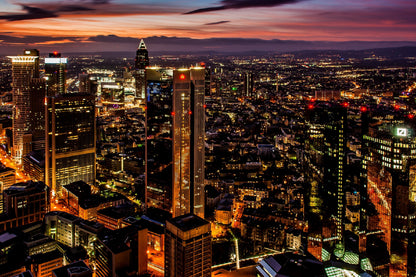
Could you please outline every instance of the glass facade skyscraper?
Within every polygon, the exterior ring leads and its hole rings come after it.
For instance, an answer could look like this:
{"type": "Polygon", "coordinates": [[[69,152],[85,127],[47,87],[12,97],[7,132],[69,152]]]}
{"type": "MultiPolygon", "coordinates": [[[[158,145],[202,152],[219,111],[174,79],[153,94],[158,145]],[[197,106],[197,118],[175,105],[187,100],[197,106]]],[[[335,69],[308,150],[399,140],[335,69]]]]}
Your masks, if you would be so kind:
{"type": "Polygon", "coordinates": [[[177,216],[192,212],[203,218],[204,204],[204,146],[205,122],[204,105],[205,83],[205,69],[201,68],[179,69],[175,70],[150,68],[146,69],[147,81],[146,110],[146,186],[147,206],[161,208],[177,216]]]}
{"type": "Polygon", "coordinates": [[[23,156],[30,152],[30,147],[25,147],[24,136],[30,133],[31,117],[31,105],[30,101],[31,87],[32,80],[39,77],[39,51],[35,49],[28,50],[24,50],[23,56],[11,56],[12,66],[12,76],[13,98],[14,105],[13,112],[13,144],[12,155],[18,163],[21,163],[23,156]]]}
{"type": "Polygon", "coordinates": [[[51,188],[53,196],[60,193],[62,186],[81,180],[91,185],[95,180],[95,138],[96,134],[95,121],[95,98],[93,95],[81,94],[64,94],[47,98],[46,125],[46,155],[45,159],[47,176],[46,181],[47,185],[51,188]]]}
{"type": "Polygon", "coordinates": [[[410,126],[386,124],[370,128],[368,134],[364,136],[364,148],[366,154],[364,158],[364,171],[366,182],[368,202],[367,207],[367,234],[377,236],[386,244],[387,250],[390,255],[389,276],[415,276],[416,242],[416,144],[414,131],[410,126]]]}

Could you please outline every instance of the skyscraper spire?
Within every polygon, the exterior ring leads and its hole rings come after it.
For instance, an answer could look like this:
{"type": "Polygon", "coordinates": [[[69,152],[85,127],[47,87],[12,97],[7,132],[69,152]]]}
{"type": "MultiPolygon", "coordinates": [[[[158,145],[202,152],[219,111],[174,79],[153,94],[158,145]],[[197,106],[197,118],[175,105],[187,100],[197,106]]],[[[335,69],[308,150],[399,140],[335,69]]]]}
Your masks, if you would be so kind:
{"type": "Polygon", "coordinates": [[[145,44],[143,39],[142,38],[139,44],[138,49],[142,49],[147,50],[147,48],[145,44]]]}

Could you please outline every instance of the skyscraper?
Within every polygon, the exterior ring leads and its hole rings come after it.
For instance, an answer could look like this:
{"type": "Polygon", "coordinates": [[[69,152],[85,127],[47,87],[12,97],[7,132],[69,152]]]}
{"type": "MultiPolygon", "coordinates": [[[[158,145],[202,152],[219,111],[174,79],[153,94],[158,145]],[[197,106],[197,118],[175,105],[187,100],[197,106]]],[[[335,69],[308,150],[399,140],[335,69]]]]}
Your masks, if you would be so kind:
{"type": "Polygon", "coordinates": [[[173,76],[174,83],[173,92],[173,215],[174,217],[189,213],[193,213],[204,218],[204,164],[205,150],[204,146],[205,124],[204,98],[205,92],[205,69],[201,67],[200,68],[182,69],[175,70],[173,76]]]}
{"type": "Polygon", "coordinates": [[[390,257],[389,276],[415,276],[416,248],[416,143],[414,130],[407,125],[384,124],[369,129],[368,134],[364,135],[364,173],[366,178],[367,198],[367,234],[373,234],[384,242],[390,257]]]}
{"type": "Polygon", "coordinates": [[[185,277],[198,276],[207,277],[211,276],[212,255],[211,232],[211,228],[209,222],[193,214],[187,214],[171,219],[166,222],[165,237],[165,276],[185,277]]]}
{"type": "Polygon", "coordinates": [[[136,98],[143,99],[145,98],[146,92],[146,77],[145,68],[149,65],[149,61],[148,52],[145,44],[143,40],[143,38],[140,42],[136,52],[135,63],[135,74],[134,74],[136,82],[136,98]]]}
{"type": "Polygon", "coordinates": [[[205,120],[204,105],[205,83],[205,70],[201,67],[193,67],[195,68],[174,70],[149,68],[146,70],[147,80],[146,113],[146,172],[147,206],[154,206],[168,211],[177,216],[192,212],[203,218],[204,188],[204,148],[205,120]]]}
{"type": "Polygon", "coordinates": [[[61,58],[61,53],[56,52],[49,53],[49,57],[45,59],[45,75],[47,82],[48,87],[47,88],[47,95],[52,96],[65,93],[66,75],[67,62],[67,58],[61,58]]]}
{"type": "Polygon", "coordinates": [[[146,121],[145,138],[146,136],[145,147],[146,205],[149,207],[157,207],[172,213],[172,113],[172,95],[173,69],[151,68],[146,69],[147,88],[146,91],[146,121]]]}
{"type": "Polygon", "coordinates": [[[39,51],[35,49],[28,50],[24,50],[23,56],[11,56],[12,64],[12,76],[13,98],[14,103],[13,116],[13,147],[12,154],[18,163],[20,163],[23,156],[30,152],[30,149],[24,147],[24,136],[30,133],[31,115],[30,103],[31,83],[34,78],[39,78],[39,51]]]}
{"type": "Polygon", "coordinates": [[[69,184],[76,181],[83,181],[91,185],[95,180],[95,138],[96,134],[95,121],[95,98],[93,95],[81,94],[64,94],[60,95],[47,97],[46,125],[45,123],[46,133],[45,170],[47,175],[45,178],[46,183],[51,189],[53,196],[60,193],[62,186],[69,184]]]}
{"type": "Polygon", "coordinates": [[[305,142],[305,153],[304,160],[307,173],[307,180],[310,184],[308,203],[309,224],[308,237],[308,251],[322,261],[323,248],[331,249],[337,241],[342,243],[344,227],[343,223],[345,214],[344,195],[345,171],[346,159],[345,153],[346,147],[346,128],[347,116],[346,107],[338,103],[324,102],[317,102],[308,105],[306,114],[307,122],[307,128],[305,142]],[[324,242],[328,247],[324,246],[324,242]]]}

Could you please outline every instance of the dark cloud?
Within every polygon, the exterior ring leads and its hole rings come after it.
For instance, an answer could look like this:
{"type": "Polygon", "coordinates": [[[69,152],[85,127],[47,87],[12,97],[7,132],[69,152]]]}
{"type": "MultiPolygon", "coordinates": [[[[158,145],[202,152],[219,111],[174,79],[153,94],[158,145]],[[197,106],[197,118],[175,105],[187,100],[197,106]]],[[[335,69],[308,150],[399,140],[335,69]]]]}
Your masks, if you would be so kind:
{"type": "Polygon", "coordinates": [[[212,22],[204,24],[205,25],[217,25],[231,22],[229,21],[218,21],[216,22],[212,22]]]}
{"type": "Polygon", "coordinates": [[[88,0],[86,1],[73,1],[68,4],[60,2],[45,4],[47,3],[31,4],[19,4],[22,8],[25,13],[13,14],[6,14],[0,16],[0,20],[15,21],[38,19],[59,17],[61,14],[68,13],[73,13],[87,11],[91,11],[95,10],[95,7],[101,5],[109,4],[111,0],[88,0]]]}
{"type": "Polygon", "coordinates": [[[12,45],[17,44],[39,44],[46,43],[52,40],[73,41],[73,42],[78,41],[81,39],[78,37],[63,37],[55,38],[48,36],[20,36],[6,35],[0,34],[0,44],[8,44],[12,45]]]}
{"type": "Polygon", "coordinates": [[[120,37],[116,35],[96,35],[98,36],[90,37],[89,36],[88,41],[96,42],[113,43],[138,43],[138,39],[137,38],[127,37],[120,37]]]}
{"type": "Polygon", "coordinates": [[[305,0],[259,0],[255,1],[251,0],[222,0],[220,6],[203,8],[195,10],[185,13],[186,14],[191,14],[202,13],[221,10],[232,9],[236,9],[256,7],[270,7],[288,4],[296,3],[305,0]]]}
{"type": "Polygon", "coordinates": [[[0,21],[1,19],[9,21],[29,20],[33,19],[50,18],[56,17],[58,16],[55,12],[40,8],[25,5],[21,5],[22,9],[26,11],[26,13],[20,14],[15,14],[1,15],[0,17],[0,21]]]}

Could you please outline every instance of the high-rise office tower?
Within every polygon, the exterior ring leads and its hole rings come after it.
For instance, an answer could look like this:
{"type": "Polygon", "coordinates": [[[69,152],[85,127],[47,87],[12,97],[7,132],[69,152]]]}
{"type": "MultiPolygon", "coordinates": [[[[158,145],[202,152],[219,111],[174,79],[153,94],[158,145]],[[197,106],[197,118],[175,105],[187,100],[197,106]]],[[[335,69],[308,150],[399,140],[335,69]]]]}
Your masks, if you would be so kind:
{"type": "MultiPolygon", "coordinates": [[[[29,99],[30,103],[30,121],[29,132],[32,136],[32,141],[31,150],[45,150],[45,104],[44,106],[47,85],[44,78],[33,78],[30,83],[31,90],[29,99]]],[[[23,151],[27,154],[28,152],[23,151]]]]}
{"type": "Polygon", "coordinates": [[[146,95],[146,121],[145,138],[146,136],[145,147],[146,205],[149,207],[155,207],[163,209],[172,213],[172,112],[172,94],[173,69],[149,68],[146,71],[147,86],[146,95]]]}
{"type": "Polygon", "coordinates": [[[192,212],[203,218],[204,204],[204,146],[205,122],[204,105],[205,83],[205,70],[201,66],[189,69],[168,70],[150,68],[146,69],[147,79],[146,114],[146,175],[147,205],[164,209],[177,216],[192,212]]]}
{"type": "Polygon", "coordinates": [[[89,184],[93,183],[95,179],[95,139],[96,135],[95,120],[95,98],[93,95],[81,94],[64,94],[60,95],[47,97],[46,108],[46,140],[45,163],[45,180],[47,185],[51,188],[52,196],[60,193],[62,186],[78,181],[83,181],[89,184]]]}
{"type": "Polygon", "coordinates": [[[244,76],[244,97],[253,97],[254,89],[254,83],[253,74],[249,72],[245,72],[243,76],[244,76]]]}
{"type": "Polygon", "coordinates": [[[35,49],[28,50],[24,50],[23,55],[9,57],[12,61],[12,76],[13,98],[14,103],[13,116],[13,143],[12,156],[16,159],[17,163],[21,163],[22,157],[31,151],[26,147],[24,150],[24,136],[30,133],[31,116],[30,109],[30,103],[31,83],[34,78],[39,78],[39,51],[35,49]]]}
{"type": "Polygon", "coordinates": [[[204,218],[204,166],[205,150],[204,146],[205,130],[205,113],[204,109],[205,81],[205,69],[201,67],[200,68],[182,69],[175,70],[173,76],[174,83],[173,92],[173,216],[175,217],[189,213],[193,213],[204,218]]]}
{"type": "Polygon", "coordinates": [[[369,129],[368,134],[364,135],[364,173],[366,178],[367,198],[367,234],[373,234],[384,242],[390,257],[389,276],[415,276],[416,248],[416,142],[414,130],[408,126],[403,125],[384,124],[369,129]]]}
{"type": "Polygon", "coordinates": [[[186,277],[196,276],[207,277],[211,276],[212,255],[211,232],[211,228],[209,222],[193,214],[187,214],[171,219],[166,222],[165,237],[165,276],[186,277]]]}
{"type": "Polygon", "coordinates": [[[337,103],[323,102],[308,104],[306,116],[307,120],[307,128],[305,142],[305,150],[304,161],[307,172],[307,180],[310,184],[310,189],[308,193],[308,210],[309,218],[308,243],[308,251],[322,261],[323,249],[332,249],[335,243],[340,243],[343,239],[345,208],[344,186],[345,180],[345,176],[344,172],[346,163],[346,133],[347,111],[345,106],[337,103]]]}
{"type": "Polygon", "coordinates": [[[60,53],[55,52],[49,53],[49,57],[45,59],[45,74],[47,85],[47,95],[52,96],[65,93],[66,75],[67,62],[67,58],[62,58],[60,53]]]}
{"type": "Polygon", "coordinates": [[[134,77],[135,75],[136,89],[136,98],[143,99],[145,98],[146,92],[146,75],[145,70],[148,65],[149,67],[149,61],[148,52],[145,44],[143,40],[143,38],[140,42],[136,52],[135,63],[135,72],[134,77]]]}

